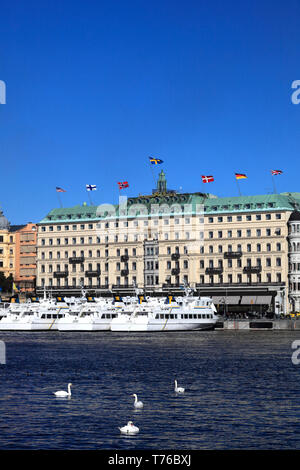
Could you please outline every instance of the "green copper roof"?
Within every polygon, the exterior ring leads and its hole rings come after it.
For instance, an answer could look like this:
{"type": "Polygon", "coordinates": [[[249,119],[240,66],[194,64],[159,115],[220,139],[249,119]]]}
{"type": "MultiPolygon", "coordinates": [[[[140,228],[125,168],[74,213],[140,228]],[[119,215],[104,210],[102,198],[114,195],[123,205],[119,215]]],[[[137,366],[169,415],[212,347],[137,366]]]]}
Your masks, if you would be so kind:
{"type": "Polygon", "coordinates": [[[120,217],[139,217],[147,215],[175,215],[176,213],[184,211],[184,215],[199,213],[232,213],[237,212],[282,210],[291,211],[300,208],[300,193],[287,193],[247,196],[219,197],[210,194],[198,193],[186,193],[182,194],[173,192],[166,192],[143,196],[142,195],[132,198],[126,199],[126,206],[118,205],[104,204],[97,206],[83,204],[67,208],[59,208],[51,210],[49,213],[40,223],[77,222],[97,221],[102,219],[120,217]]]}

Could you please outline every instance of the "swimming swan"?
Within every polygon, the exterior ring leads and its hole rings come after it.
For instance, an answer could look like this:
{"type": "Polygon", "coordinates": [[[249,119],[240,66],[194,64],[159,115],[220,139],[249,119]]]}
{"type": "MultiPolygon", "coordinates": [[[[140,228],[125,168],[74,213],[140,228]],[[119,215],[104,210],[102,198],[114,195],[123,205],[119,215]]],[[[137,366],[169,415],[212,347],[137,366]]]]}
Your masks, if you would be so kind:
{"type": "Polygon", "coordinates": [[[143,403],[142,401],[138,401],[137,395],[135,394],[131,395],[135,397],[134,407],[138,409],[143,408],[143,403]]]}
{"type": "Polygon", "coordinates": [[[120,433],[129,434],[137,434],[139,432],[139,428],[136,426],[134,426],[132,421],[129,421],[126,426],[124,426],[118,429],[122,432],[120,433]]]}
{"type": "Polygon", "coordinates": [[[182,387],[178,387],[177,384],[177,380],[175,380],[175,392],[180,393],[184,393],[185,389],[182,387]]]}
{"type": "Polygon", "coordinates": [[[60,391],[54,392],[55,396],[58,397],[71,397],[71,389],[72,383],[69,383],[68,386],[68,392],[66,391],[60,391]]]}

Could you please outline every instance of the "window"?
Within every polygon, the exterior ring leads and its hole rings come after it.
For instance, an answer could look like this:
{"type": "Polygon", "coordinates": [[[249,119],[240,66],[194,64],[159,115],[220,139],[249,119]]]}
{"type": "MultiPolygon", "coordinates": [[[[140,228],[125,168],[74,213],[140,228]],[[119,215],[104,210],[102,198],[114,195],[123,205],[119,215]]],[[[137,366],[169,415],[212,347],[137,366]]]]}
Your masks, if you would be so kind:
{"type": "Polygon", "coordinates": [[[259,237],[261,236],[261,229],[257,229],[256,232],[256,236],[259,237]]]}
{"type": "Polygon", "coordinates": [[[237,230],[237,236],[239,239],[242,235],[242,231],[241,230],[237,230]]]}
{"type": "Polygon", "coordinates": [[[266,266],[269,267],[271,266],[271,258],[266,258],[266,266]]]}
{"type": "Polygon", "coordinates": [[[271,236],[271,229],[266,229],[266,234],[267,236],[271,236]]]}
{"type": "Polygon", "coordinates": [[[211,230],[209,233],[209,238],[213,238],[213,233],[211,230]]]}
{"type": "Polygon", "coordinates": [[[228,216],[227,218],[227,222],[232,222],[232,216],[228,216]]]}
{"type": "Polygon", "coordinates": [[[246,233],[247,237],[251,237],[251,229],[247,229],[246,233]]]}
{"type": "Polygon", "coordinates": [[[260,252],[261,252],[261,244],[257,244],[257,251],[260,252]]]}
{"type": "Polygon", "coordinates": [[[232,237],[232,232],[233,231],[229,230],[227,232],[227,237],[230,238],[232,237]]]}
{"type": "Polygon", "coordinates": [[[261,214],[256,214],[256,220],[261,220],[261,214]]]}
{"type": "Polygon", "coordinates": [[[271,220],[271,214],[266,214],[266,220],[271,220]]]}

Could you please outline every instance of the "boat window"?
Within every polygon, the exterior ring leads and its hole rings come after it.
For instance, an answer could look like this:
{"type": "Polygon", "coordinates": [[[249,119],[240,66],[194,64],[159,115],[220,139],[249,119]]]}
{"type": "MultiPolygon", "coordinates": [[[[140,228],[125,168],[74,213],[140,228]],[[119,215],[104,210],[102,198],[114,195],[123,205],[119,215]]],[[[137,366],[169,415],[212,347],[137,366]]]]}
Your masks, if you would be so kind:
{"type": "Polygon", "coordinates": [[[165,317],[167,319],[169,319],[170,315],[168,314],[166,314],[165,317]]]}
{"type": "Polygon", "coordinates": [[[159,314],[156,314],[155,317],[155,319],[159,319],[159,314]]]}
{"type": "Polygon", "coordinates": [[[170,314],[170,319],[174,319],[174,314],[170,314]]]}
{"type": "Polygon", "coordinates": [[[193,315],[191,314],[189,314],[189,319],[192,319],[193,317],[193,315]]]}
{"type": "Polygon", "coordinates": [[[160,319],[164,319],[164,314],[160,314],[160,319]]]}

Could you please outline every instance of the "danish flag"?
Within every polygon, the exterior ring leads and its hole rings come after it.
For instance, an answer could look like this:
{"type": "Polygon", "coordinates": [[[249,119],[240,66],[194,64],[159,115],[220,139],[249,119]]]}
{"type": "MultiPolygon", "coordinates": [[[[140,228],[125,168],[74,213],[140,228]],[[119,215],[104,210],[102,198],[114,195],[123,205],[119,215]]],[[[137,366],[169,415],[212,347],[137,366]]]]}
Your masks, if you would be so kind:
{"type": "Polygon", "coordinates": [[[214,177],[211,175],[207,176],[201,175],[202,181],[203,183],[207,183],[212,182],[214,181],[214,177]]]}

